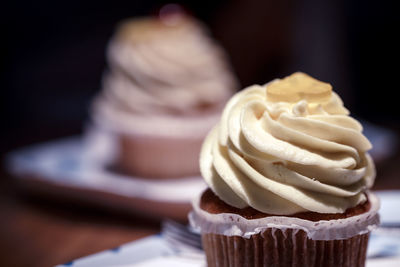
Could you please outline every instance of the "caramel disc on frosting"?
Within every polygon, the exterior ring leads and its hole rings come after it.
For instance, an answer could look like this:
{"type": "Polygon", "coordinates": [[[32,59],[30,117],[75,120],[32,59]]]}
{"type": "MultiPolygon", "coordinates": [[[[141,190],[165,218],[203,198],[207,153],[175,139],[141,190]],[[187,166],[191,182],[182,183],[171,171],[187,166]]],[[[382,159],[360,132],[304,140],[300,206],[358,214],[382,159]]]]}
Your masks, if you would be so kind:
{"type": "Polygon", "coordinates": [[[267,100],[275,102],[281,102],[279,101],[290,102],[297,102],[303,99],[309,102],[323,102],[329,100],[332,92],[332,86],[328,83],[322,82],[311,77],[304,73],[300,72],[296,72],[290,76],[267,85],[267,100]]]}

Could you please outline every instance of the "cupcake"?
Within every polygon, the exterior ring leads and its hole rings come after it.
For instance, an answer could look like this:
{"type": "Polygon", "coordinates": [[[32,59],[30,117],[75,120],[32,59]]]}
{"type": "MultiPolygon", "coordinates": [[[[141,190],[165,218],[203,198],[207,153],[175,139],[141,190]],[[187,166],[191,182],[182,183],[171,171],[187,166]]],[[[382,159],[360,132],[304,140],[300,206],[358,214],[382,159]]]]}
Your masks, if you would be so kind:
{"type": "Polygon", "coordinates": [[[108,45],[107,56],[109,67],[103,78],[103,87],[93,104],[92,115],[95,125],[113,134],[118,150],[116,155],[111,164],[119,170],[134,176],[156,178],[175,178],[199,175],[198,158],[202,141],[209,130],[215,125],[226,102],[237,89],[237,84],[224,52],[218,44],[210,38],[206,29],[201,23],[183,14],[173,14],[174,18],[161,19],[153,18],[143,18],[128,20],[120,24],[108,45]]]}
{"type": "Polygon", "coordinates": [[[303,73],[295,73],[283,79],[277,79],[263,86],[256,85],[249,87],[234,95],[226,105],[219,123],[210,132],[203,143],[200,159],[201,173],[209,187],[193,203],[193,210],[189,216],[191,225],[201,231],[203,246],[206,254],[208,266],[364,266],[369,234],[379,223],[378,209],[379,201],[369,190],[374,183],[375,175],[374,164],[368,152],[371,148],[371,144],[362,133],[362,126],[349,113],[339,96],[332,90],[332,85],[317,80],[303,73]]]}

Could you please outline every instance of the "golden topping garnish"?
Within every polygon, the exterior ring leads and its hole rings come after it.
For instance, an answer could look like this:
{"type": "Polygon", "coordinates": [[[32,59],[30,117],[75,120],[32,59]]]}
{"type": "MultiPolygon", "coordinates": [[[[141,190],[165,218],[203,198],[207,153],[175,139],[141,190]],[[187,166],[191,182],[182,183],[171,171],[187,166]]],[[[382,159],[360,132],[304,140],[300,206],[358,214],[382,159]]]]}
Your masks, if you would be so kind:
{"type": "Polygon", "coordinates": [[[124,21],[120,23],[116,33],[115,38],[124,41],[142,41],[155,38],[159,38],[163,34],[170,34],[174,32],[178,31],[184,27],[187,27],[190,23],[190,21],[184,17],[183,17],[173,25],[168,25],[164,23],[160,20],[155,18],[141,18],[129,19],[124,21]]]}
{"type": "Polygon", "coordinates": [[[297,72],[281,80],[272,83],[267,86],[267,100],[275,102],[281,102],[279,101],[290,102],[297,102],[303,99],[309,102],[323,102],[327,101],[331,97],[332,91],[332,86],[328,83],[322,82],[318,80],[313,78],[306,74],[301,72],[297,72]]]}

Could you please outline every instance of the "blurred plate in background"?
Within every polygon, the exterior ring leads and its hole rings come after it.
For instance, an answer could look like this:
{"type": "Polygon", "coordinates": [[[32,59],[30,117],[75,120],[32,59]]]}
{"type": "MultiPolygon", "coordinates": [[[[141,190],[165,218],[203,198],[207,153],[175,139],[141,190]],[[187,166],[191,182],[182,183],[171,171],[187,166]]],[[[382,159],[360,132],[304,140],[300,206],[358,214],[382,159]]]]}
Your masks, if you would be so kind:
{"type": "MultiPolygon", "coordinates": [[[[147,216],[159,218],[168,217],[174,219],[186,221],[187,215],[191,208],[191,199],[207,186],[199,176],[160,180],[129,176],[111,170],[107,167],[116,153],[115,143],[112,136],[104,130],[92,129],[83,136],[72,137],[32,146],[11,152],[6,159],[6,169],[17,178],[18,184],[23,188],[32,191],[81,201],[127,212],[139,213],[147,216]]],[[[371,155],[376,162],[381,162],[393,155],[398,139],[392,131],[370,123],[362,121],[365,135],[369,138],[374,147],[371,151],[371,155]]]]}
{"type": "Polygon", "coordinates": [[[85,151],[88,147],[82,137],[73,137],[47,143],[36,145],[12,152],[6,158],[6,169],[17,178],[18,184],[23,188],[44,194],[78,200],[119,210],[142,214],[146,216],[159,218],[166,217],[179,220],[186,220],[187,214],[191,208],[191,200],[193,196],[200,193],[205,187],[203,180],[198,176],[173,179],[156,180],[129,176],[114,172],[107,168],[94,157],[85,151]]]}

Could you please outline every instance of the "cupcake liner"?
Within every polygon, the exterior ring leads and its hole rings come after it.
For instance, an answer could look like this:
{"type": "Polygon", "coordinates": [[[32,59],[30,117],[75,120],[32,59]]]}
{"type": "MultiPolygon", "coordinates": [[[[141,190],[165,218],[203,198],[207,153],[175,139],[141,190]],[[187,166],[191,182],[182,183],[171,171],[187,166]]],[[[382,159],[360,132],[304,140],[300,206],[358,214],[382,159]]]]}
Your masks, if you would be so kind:
{"type": "Polygon", "coordinates": [[[368,233],[379,225],[379,216],[378,211],[380,204],[376,196],[370,192],[366,192],[371,205],[370,210],[362,214],[343,219],[331,220],[311,221],[297,218],[281,216],[273,216],[257,219],[253,219],[249,220],[237,214],[228,213],[212,214],[205,211],[200,208],[200,202],[201,194],[193,203],[193,210],[189,215],[189,219],[191,226],[204,234],[212,234],[228,236],[237,236],[249,239],[254,235],[258,234],[270,229],[280,230],[284,232],[288,229],[295,231],[300,231],[305,233],[308,239],[313,240],[336,240],[347,239],[359,235],[363,235],[368,233]]]}
{"type": "Polygon", "coordinates": [[[307,233],[301,230],[269,228],[259,234],[253,235],[249,238],[237,236],[229,236],[213,234],[206,234],[202,235],[202,240],[206,255],[208,267],[227,266],[233,267],[252,266],[323,266],[333,266],[337,267],[346,266],[364,266],[365,262],[369,233],[359,235],[343,240],[333,240],[327,241],[307,239],[307,233]]]}

